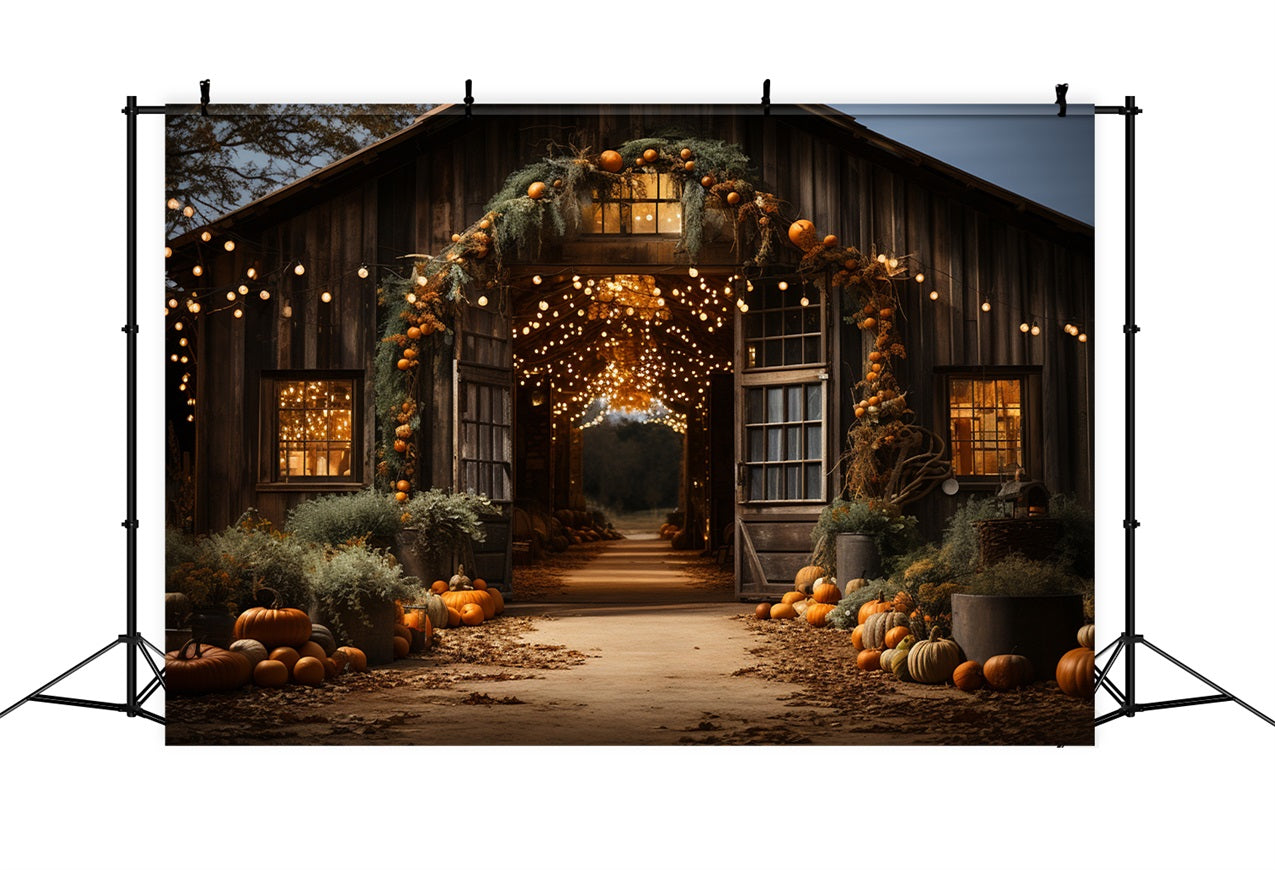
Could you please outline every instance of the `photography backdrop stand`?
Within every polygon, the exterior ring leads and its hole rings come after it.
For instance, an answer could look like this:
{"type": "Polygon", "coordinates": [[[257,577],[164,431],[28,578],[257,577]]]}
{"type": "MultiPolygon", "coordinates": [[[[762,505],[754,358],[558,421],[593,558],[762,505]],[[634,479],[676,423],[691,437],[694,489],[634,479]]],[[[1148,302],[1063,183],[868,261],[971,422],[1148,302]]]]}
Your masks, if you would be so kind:
{"type": "Polygon", "coordinates": [[[126,295],[127,319],[122,331],[126,333],[127,351],[126,495],[127,513],[123,525],[126,531],[126,632],[0,713],[0,719],[29,701],[123,712],[131,718],[141,717],[163,725],[166,719],[141,707],[156,691],[164,687],[163,662],[165,653],[143,637],[137,627],[138,600],[137,431],[138,403],[137,352],[137,117],[141,114],[165,114],[165,106],[138,106],[136,97],[129,96],[123,112],[126,117],[126,295]],[[126,647],[126,680],[124,702],[111,702],[49,694],[47,690],[118,646],[126,647]],[[138,689],[138,659],[145,662],[153,675],[146,685],[138,689]],[[158,657],[158,666],[152,652],[158,657]]]}
{"type": "MultiPolygon", "coordinates": [[[[1132,717],[1138,712],[1233,701],[1275,727],[1275,720],[1250,705],[1159,648],[1136,632],[1135,621],[1136,576],[1135,571],[1135,532],[1139,525],[1135,517],[1135,337],[1140,330],[1135,324],[1135,234],[1134,229],[1135,167],[1135,117],[1141,113],[1133,96],[1126,96],[1124,106],[1095,106],[1095,114],[1121,114],[1125,120],[1125,293],[1126,315],[1123,329],[1125,338],[1125,627],[1120,636],[1095,655],[1096,684],[1108,692],[1118,705],[1117,709],[1095,718],[1095,727],[1120,717],[1132,717]],[[1144,646],[1178,668],[1215,690],[1216,694],[1144,703],[1136,702],[1135,655],[1138,646],[1144,646]],[[1115,684],[1110,671],[1124,652],[1125,689],[1121,691],[1115,684]],[[1110,657],[1104,667],[1099,665],[1100,659],[1110,651],[1110,657]]],[[[1059,85],[1060,116],[1065,114],[1065,85],[1059,85]]]]}

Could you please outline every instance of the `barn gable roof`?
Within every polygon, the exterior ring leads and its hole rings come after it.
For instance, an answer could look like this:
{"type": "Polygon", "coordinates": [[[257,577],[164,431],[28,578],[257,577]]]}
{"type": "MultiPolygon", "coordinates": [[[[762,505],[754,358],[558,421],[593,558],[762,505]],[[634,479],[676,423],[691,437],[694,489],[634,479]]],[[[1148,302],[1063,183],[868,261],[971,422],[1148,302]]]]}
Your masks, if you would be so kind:
{"type": "MultiPolygon", "coordinates": [[[[824,104],[772,105],[771,114],[908,174],[978,208],[987,209],[1002,218],[1051,235],[1093,240],[1093,227],[869,129],[850,116],[824,104]]],[[[402,130],[337,160],[172,240],[169,245],[176,251],[196,242],[204,228],[221,232],[270,218],[288,204],[321,195],[320,190],[372,169],[373,165],[396,154],[422,151],[428,138],[450,131],[466,120],[465,105],[444,103],[424,113],[402,130]]],[[[482,106],[484,115],[509,114],[623,114],[637,106],[516,104],[482,106]]],[[[693,107],[700,113],[751,115],[758,113],[757,105],[717,105],[693,107]]],[[[670,113],[688,108],[670,104],[670,113]]],[[[641,111],[651,112],[651,105],[641,105],[641,111]]]]}

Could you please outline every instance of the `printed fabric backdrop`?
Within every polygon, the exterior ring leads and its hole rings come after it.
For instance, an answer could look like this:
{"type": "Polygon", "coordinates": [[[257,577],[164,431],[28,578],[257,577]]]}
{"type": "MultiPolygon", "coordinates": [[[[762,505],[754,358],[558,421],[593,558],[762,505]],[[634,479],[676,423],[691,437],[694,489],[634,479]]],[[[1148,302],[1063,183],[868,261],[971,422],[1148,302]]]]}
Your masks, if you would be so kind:
{"type": "Polygon", "coordinates": [[[257,105],[167,116],[167,737],[169,744],[1093,744],[1093,107],[964,106],[476,105],[257,105]]]}

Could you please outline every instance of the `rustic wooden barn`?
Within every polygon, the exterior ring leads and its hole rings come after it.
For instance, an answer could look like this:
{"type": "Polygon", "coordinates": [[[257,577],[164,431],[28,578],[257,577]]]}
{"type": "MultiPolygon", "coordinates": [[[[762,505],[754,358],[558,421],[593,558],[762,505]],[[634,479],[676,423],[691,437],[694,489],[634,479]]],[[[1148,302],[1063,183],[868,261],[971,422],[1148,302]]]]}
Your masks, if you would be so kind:
{"type": "MultiPolygon", "coordinates": [[[[170,415],[194,472],[193,524],[198,531],[225,527],[251,506],[280,522],[289,508],[313,494],[359,490],[374,480],[373,356],[377,343],[377,275],[405,255],[441,251],[456,231],[482,218],[484,205],[511,173],[544,156],[551,145],[599,150],[665,130],[737,144],[750,159],[758,186],[785,201],[790,211],[863,250],[912,255],[926,270],[925,284],[909,282],[900,301],[909,356],[896,370],[921,423],[952,439],[960,496],[934,492],[909,508],[936,532],[965,493],[993,491],[1015,463],[1050,489],[1093,502],[1092,354],[1063,324],[1092,329],[1093,230],[1089,227],[878,135],[844,115],[820,106],[759,106],[480,106],[469,119],[461,106],[437,107],[405,130],[228,215],[209,227],[210,243],[193,232],[173,241],[170,274],[205,301],[199,313],[170,317],[170,344],[189,336],[195,363],[194,389],[172,395],[170,415]],[[348,426],[281,474],[279,445],[289,390],[325,395],[294,412],[338,409],[348,426]],[[219,301],[251,270],[276,278],[240,303],[219,301]],[[1020,332],[1019,322],[1037,323],[1041,333],[1020,332]]],[[[839,295],[814,280],[804,309],[777,288],[800,256],[793,247],[757,278],[754,305],[712,336],[699,332],[704,351],[728,358],[733,373],[708,378],[703,405],[688,408],[684,490],[688,523],[705,548],[733,547],[741,598],[786,588],[810,551],[810,528],[839,485],[837,461],[853,416],[852,388],[867,359],[858,328],[844,324],[839,295]]],[[[506,508],[478,556],[481,575],[510,588],[510,507],[532,499],[548,509],[582,508],[579,429],[551,412],[555,397],[514,376],[518,324],[537,302],[530,276],[637,274],[685,280],[688,261],[669,233],[591,232],[586,229],[507,266],[498,305],[465,308],[454,342],[433,354],[419,399],[425,413],[417,485],[481,489],[506,508]]],[[[707,243],[695,263],[701,273],[724,282],[738,270],[741,255],[724,235],[707,243]]]]}

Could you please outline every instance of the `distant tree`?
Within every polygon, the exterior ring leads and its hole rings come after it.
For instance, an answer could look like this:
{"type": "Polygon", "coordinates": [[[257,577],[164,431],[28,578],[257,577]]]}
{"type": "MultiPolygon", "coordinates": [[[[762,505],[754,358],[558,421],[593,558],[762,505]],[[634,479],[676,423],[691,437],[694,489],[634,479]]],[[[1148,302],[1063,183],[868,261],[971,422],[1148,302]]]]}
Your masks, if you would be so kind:
{"type": "Polygon", "coordinates": [[[430,107],[422,105],[328,104],[302,105],[247,104],[217,107],[206,118],[197,113],[167,116],[166,163],[166,196],[194,209],[194,217],[185,217],[179,209],[167,211],[167,228],[170,236],[207,222],[403,128],[430,107]]]}
{"type": "Polygon", "coordinates": [[[681,465],[682,438],[664,425],[629,421],[595,426],[584,431],[584,491],[590,500],[622,512],[630,512],[672,507],[677,504],[681,465]]]}

